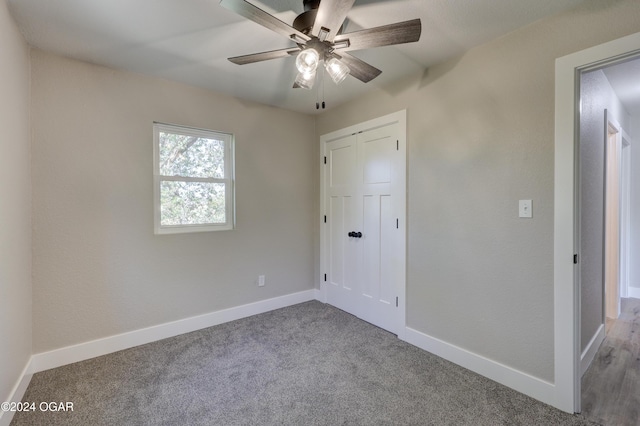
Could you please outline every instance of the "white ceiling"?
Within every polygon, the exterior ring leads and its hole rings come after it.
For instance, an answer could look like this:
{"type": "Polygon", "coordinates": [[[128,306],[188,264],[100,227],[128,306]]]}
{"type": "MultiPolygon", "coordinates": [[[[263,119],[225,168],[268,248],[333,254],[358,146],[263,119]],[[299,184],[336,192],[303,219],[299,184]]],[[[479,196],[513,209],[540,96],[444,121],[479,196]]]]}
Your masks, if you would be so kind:
{"type": "MultiPolygon", "coordinates": [[[[307,113],[315,113],[316,90],[291,89],[295,74],[294,57],[239,66],[229,62],[226,58],[293,46],[292,42],[219,6],[218,0],[7,0],[11,11],[26,39],[33,46],[62,55],[93,63],[162,77],[210,89],[240,98],[307,113]]],[[[339,87],[327,80],[324,90],[328,109],[402,77],[425,69],[471,48],[540,19],[578,5],[582,0],[358,0],[348,15],[344,33],[421,17],[422,34],[420,42],[351,52],[384,72],[367,85],[349,76],[339,87]]],[[[302,0],[251,0],[254,4],[290,24],[297,15],[303,11],[302,0]]]]}

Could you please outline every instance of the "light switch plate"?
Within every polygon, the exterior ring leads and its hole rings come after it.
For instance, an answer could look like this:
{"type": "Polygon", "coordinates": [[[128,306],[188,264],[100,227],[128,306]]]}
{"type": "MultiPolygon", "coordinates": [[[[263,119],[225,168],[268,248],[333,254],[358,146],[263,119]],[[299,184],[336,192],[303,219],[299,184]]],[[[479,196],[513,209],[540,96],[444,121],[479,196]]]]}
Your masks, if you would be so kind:
{"type": "Polygon", "coordinates": [[[532,218],[532,200],[519,200],[519,217],[522,218],[532,218]]]}

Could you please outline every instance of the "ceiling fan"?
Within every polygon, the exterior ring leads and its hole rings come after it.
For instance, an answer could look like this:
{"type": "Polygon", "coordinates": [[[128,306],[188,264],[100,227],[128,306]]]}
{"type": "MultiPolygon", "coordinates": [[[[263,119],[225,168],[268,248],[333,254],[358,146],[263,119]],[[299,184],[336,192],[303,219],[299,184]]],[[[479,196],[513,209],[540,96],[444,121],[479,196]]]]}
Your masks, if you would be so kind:
{"type": "Polygon", "coordinates": [[[344,80],[348,74],[366,83],[377,77],[382,71],[348,53],[350,51],[383,46],[415,42],[419,40],[421,33],[421,23],[420,18],[343,34],[342,27],[348,13],[356,0],[303,0],[304,12],[295,18],[291,26],[245,0],[221,0],[220,5],[293,41],[297,45],[287,48],[229,58],[231,62],[241,65],[297,55],[296,66],[299,71],[293,87],[311,89],[314,83],[317,69],[320,61],[324,61],[324,68],[336,84],[344,80]]]}

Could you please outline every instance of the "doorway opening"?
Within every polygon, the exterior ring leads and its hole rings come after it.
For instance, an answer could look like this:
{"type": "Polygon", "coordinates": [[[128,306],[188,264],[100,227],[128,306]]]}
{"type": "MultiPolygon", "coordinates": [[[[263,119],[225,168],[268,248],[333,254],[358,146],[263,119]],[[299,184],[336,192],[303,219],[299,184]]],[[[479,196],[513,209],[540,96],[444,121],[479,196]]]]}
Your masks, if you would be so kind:
{"type": "MultiPolygon", "coordinates": [[[[567,412],[581,412],[581,368],[582,342],[581,311],[582,298],[580,269],[585,257],[580,253],[580,209],[581,197],[580,191],[579,144],[579,113],[585,108],[580,104],[579,81],[582,72],[615,63],[621,63],[640,54],[640,33],[636,33],[556,59],[555,76],[555,121],[554,214],[554,342],[555,364],[554,385],[556,389],[555,406],[567,412]]],[[[631,179],[636,182],[637,177],[631,179]]]]}
{"type": "MultiPolygon", "coordinates": [[[[628,132],[640,131],[634,124],[640,121],[640,90],[630,90],[638,85],[636,69],[640,69],[640,57],[634,55],[621,58],[616,58],[579,70],[579,125],[576,188],[578,199],[576,204],[577,234],[577,248],[580,259],[578,266],[579,320],[580,373],[578,379],[579,410],[595,420],[611,421],[613,416],[634,416],[622,408],[615,414],[617,403],[625,397],[615,390],[623,386],[625,364],[603,366],[607,357],[622,358],[627,351],[621,326],[616,324],[621,314],[621,306],[631,306],[624,301],[630,292],[631,263],[629,259],[635,210],[631,208],[631,199],[640,195],[632,193],[631,176],[634,165],[640,163],[632,157],[632,138],[628,132]]],[[[634,384],[626,382],[624,387],[640,388],[640,382],[634,384]]]]}

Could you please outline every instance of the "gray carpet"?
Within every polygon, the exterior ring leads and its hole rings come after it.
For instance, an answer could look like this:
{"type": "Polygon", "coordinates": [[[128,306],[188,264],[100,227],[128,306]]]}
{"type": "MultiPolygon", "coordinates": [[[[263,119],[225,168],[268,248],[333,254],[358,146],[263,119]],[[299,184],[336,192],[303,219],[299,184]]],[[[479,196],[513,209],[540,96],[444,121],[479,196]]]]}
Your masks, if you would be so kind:
{"type": "Polygon", "coordinates": [[[11,425],[389,425],[594,425],[579,416],[569,415],[403,342],[391,334],[330,306],[313,301],[39,373],[33,377],[22,401],[70,401],[74,403],[74,412],[17,412],[11,425]]]}

